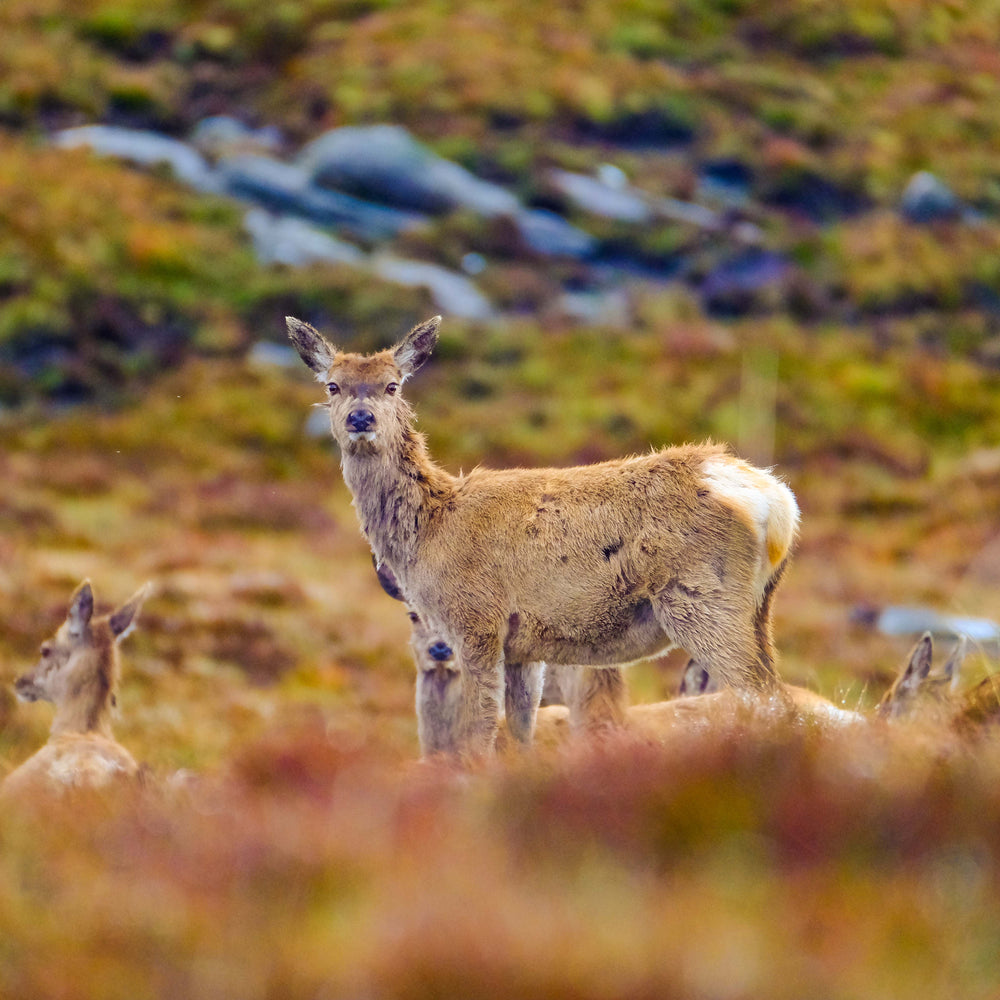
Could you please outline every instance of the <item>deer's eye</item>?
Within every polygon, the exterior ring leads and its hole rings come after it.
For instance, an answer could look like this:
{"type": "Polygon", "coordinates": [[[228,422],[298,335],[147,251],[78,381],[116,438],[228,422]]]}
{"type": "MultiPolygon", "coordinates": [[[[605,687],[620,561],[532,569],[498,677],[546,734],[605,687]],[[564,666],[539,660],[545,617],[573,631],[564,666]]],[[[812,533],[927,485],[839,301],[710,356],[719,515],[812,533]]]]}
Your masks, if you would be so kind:
{"type": "Polygon", "coordinates": [[[52,650],[50,646],[46,644],[40,648],[40,653],[42,658],[45,659],[49,658],[51,656],[52,650]]]}
{"type": "Polygon", "coordinates": [[[399,387],[398,383],[391,382],[387,384],[387,385],[385,390],[386,394],[393,395],[397,392],[399,387]]]}
{"type": "Polygon", "coordinates": [[[327,382],[326,385],[326,389],[329,395],[332,396],[337,395],[340,391],[339,385],[335,382],[327,382]]]}

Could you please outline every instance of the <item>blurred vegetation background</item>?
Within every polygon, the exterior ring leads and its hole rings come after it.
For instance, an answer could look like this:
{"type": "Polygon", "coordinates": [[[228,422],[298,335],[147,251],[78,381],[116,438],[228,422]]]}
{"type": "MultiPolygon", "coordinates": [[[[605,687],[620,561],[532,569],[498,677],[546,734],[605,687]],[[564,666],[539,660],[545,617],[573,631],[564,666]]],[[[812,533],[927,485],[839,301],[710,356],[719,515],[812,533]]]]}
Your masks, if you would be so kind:
{"type": "MultiPolygon", "coordinates": [[[[400,787],[398,767],[417,753],[406,612],[379,590],[326,433],[309,417],[319,389],[285,346],[283,316],[296,314],[351,350],[386,346],[427,314],[446,313],[435,361],[406,390],[443,465],[570,464],[711,436],[787,477],[803,507],[803,535],[775,606],[782,673],[853,708],[873,703],[912,640],[869,627],[878,608],[899,603],[1000,620],[1000,2],[915,0],[488,0],[2,0],[0,14],[0,773],[44,742],[50,715],[16,703],[10,689],[87,575],[107,608],[149,578],[156,588],[126,646],[117,736],[161,776],[181,767],[237,777],[224,811],[245,830],[231,842],[205,811],[94,812],[88,831],[35,838],[20,819],[0,816],[0,991],[15,996],[494,996],[825,996],[994,996],[998,965],[995,747],[975,758],[870,744],[881,768],[864,778],[850,742],[789,733],[746,749],[736,735],[662,751],[628,747],[660,786],[610,752],[483,775],[479,798],[463,799],[442,775],[400,787]],[[456,203],[375,216],[386,231],[308,219],[307,251],[277,252],[279,221],[302,217],[298,173],[307,144],[336,128],[401,125],[427,165],[460,167],[516,207],[496,213],[456,203]],[[170,153],[107,155],[75,129],[106,125],[119,137],[168,139],[170,153]],[[112,903],[153,870],[164,911],[134,897],[122,917],[112,903]],[[830,838],[800,810],[842,830],[866,816],[871,839],[830,838]],[[247,933],[214,942],[200,907],[247,933]],[[453,874],[428,895],[421,855],[453,874]],[[328,937],[343,933],[358,961],[328,955],[328,937]],[[482,939],[455,920],[456,905],[484,924],[482,939]],[[441,297],[457,287],[471,307],[455,314],[441,297]],[[472,888],[480,873],[494,891],[488,906],[472,888]],[[630,774],[611,805],[598,790],[630,774]],[[390,918],[397,890],[404,901],[399,935],[390,918]],[[190,151],[205,183],[178,168],[190,151]],[[431,268],[403,282],[397,263],[431,268]],[[214,868],[228,873],[195,892],[197,880],[214,868]],[[45,971],[62,954],[67,974],[45,971]]],[[[682,660],[672,655],[629,672],[635,701],[670,696],[682,660]]],[[[997,649],[983,646],[971,660],[969,681],[996,667],[997,649]]]]}

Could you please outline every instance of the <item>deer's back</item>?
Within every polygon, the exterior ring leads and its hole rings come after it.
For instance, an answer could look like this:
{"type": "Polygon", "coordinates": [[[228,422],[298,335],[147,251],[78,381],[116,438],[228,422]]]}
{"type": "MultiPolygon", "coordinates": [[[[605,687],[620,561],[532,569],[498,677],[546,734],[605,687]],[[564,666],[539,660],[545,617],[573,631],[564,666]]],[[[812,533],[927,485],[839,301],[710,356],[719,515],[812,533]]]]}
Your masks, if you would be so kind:
{"type": "MultiPolygon", "coordinates": [[[[476,470],[456,481],[453,498],[444,504],[423,541],[408,588],[417,603],[429,610],[437,600],[481,610],[493,604],[499,613],[518,609],[521,629],[539,623],[538,631],[565,631],[586,645],[640,630],[644,633],[635,648],[657,641],[648,603],[667,581],[680,581],[693,592],[711,593],[732,588],[752,609],[791,543],[798,511],[789,490],[769,475],[727,455],[718,445],[672,447],[645,456],[565,469],[476,470]],[[777,542],[772,532],[773,520],[780,521],[777,542]]],[[[577,653],[567,649],[569,660],[537,643],[537,634],[531,641],[551,659],[569,663],[577,653]]]]}
{"type": "Polygon", "coordinates": [[[106,787],[119,780],[134,778],[140,769],[131,754],[115,741],[96,734],[65,734],[50,738],[49,742],[8,776],[2,785],[3,795],[16,795],[29,790],[67,791],[73,789],[106,787]]]}

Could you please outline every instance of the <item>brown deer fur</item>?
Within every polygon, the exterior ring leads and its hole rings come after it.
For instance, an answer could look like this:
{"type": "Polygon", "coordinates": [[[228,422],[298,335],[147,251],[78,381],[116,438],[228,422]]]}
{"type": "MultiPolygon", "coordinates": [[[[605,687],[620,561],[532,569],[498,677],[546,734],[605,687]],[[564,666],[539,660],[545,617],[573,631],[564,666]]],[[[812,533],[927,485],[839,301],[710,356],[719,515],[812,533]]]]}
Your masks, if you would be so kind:
{"type": "Polygon", "coordinates": [[[399,392],[403,382],[427,361],[436,342],[440,316],[415,327],[394,349],[366,355],[338,351],[308,324],[288,318],[289,335],[303,360],[327,387],[331,430],[340,447],[343,473],[366,537],[379,563],[391,565],[408,604],[452,645],[463,681],[465,745],[480,751],[493,746],[503,698],[512,735],[529,740],[543,677],[540,662],[597,666],[622,665],[682,645],[726,684],[761,691],[777,689],[770,621],[771,602],[798,527],[798,509],[791,491],[780,481],[713,444],[687,445],[588,466],[559,469],[478,469],[454,477],[432,461],[423,439],[413,428],[414,414],[399,392]]]}
{"type": "MultiPolygon", "coordinates": [[[[804,717],[824,718],[828,721],[844,723],[851,723],[864,720],[864,716],[858,712],[840,707],[818,693],[803,687],[782,682],[780,687],[788,701],[795,711],[804,717]]],[[[708,671],[698,661],[691,659],[686,665],[679,688],[678,695],[682,698],[709,695],[719,691],[720,687],[711,677],[708,671]]]]}
{"type": "Polygon", "coordinates": [[[94,599],[90,581],[84,581],[73,594],[66,620],[51,638],[41,644],[41,657],[36,666],[15,681],[15,691],[22,701],[46,700],[55,703],[56,710],[47,744],[5,778],[1,790],[6,797],[35,787],[65,788],[103,785],[119,777],[134,777],[139,770],[130,753],[113,739],[111,715],[120,670],[117,643],[130,629],[147,593],[147,586],[139,590],[129,601],[110,614],[93,619],[94,599]]]}

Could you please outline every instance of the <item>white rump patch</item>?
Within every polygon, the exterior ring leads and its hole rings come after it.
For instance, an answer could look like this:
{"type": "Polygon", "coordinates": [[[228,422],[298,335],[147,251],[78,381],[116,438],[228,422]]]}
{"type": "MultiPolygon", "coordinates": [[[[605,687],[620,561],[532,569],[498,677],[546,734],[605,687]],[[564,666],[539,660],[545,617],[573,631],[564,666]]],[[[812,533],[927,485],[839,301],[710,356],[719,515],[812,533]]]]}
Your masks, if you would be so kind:
{"type": "Polygon", "coordinates": [[[765,470],[759,469],[740,459],[728,456],[718,456],[707,459],[703,466],[703,482],[715,497],[731,509],[756,533],[761,548],[761,560],[758,571],[758,586],[761,593],[773,573],[786,557],[798,530],[799,510],[794,495],[787,485],[765,470]]]}

